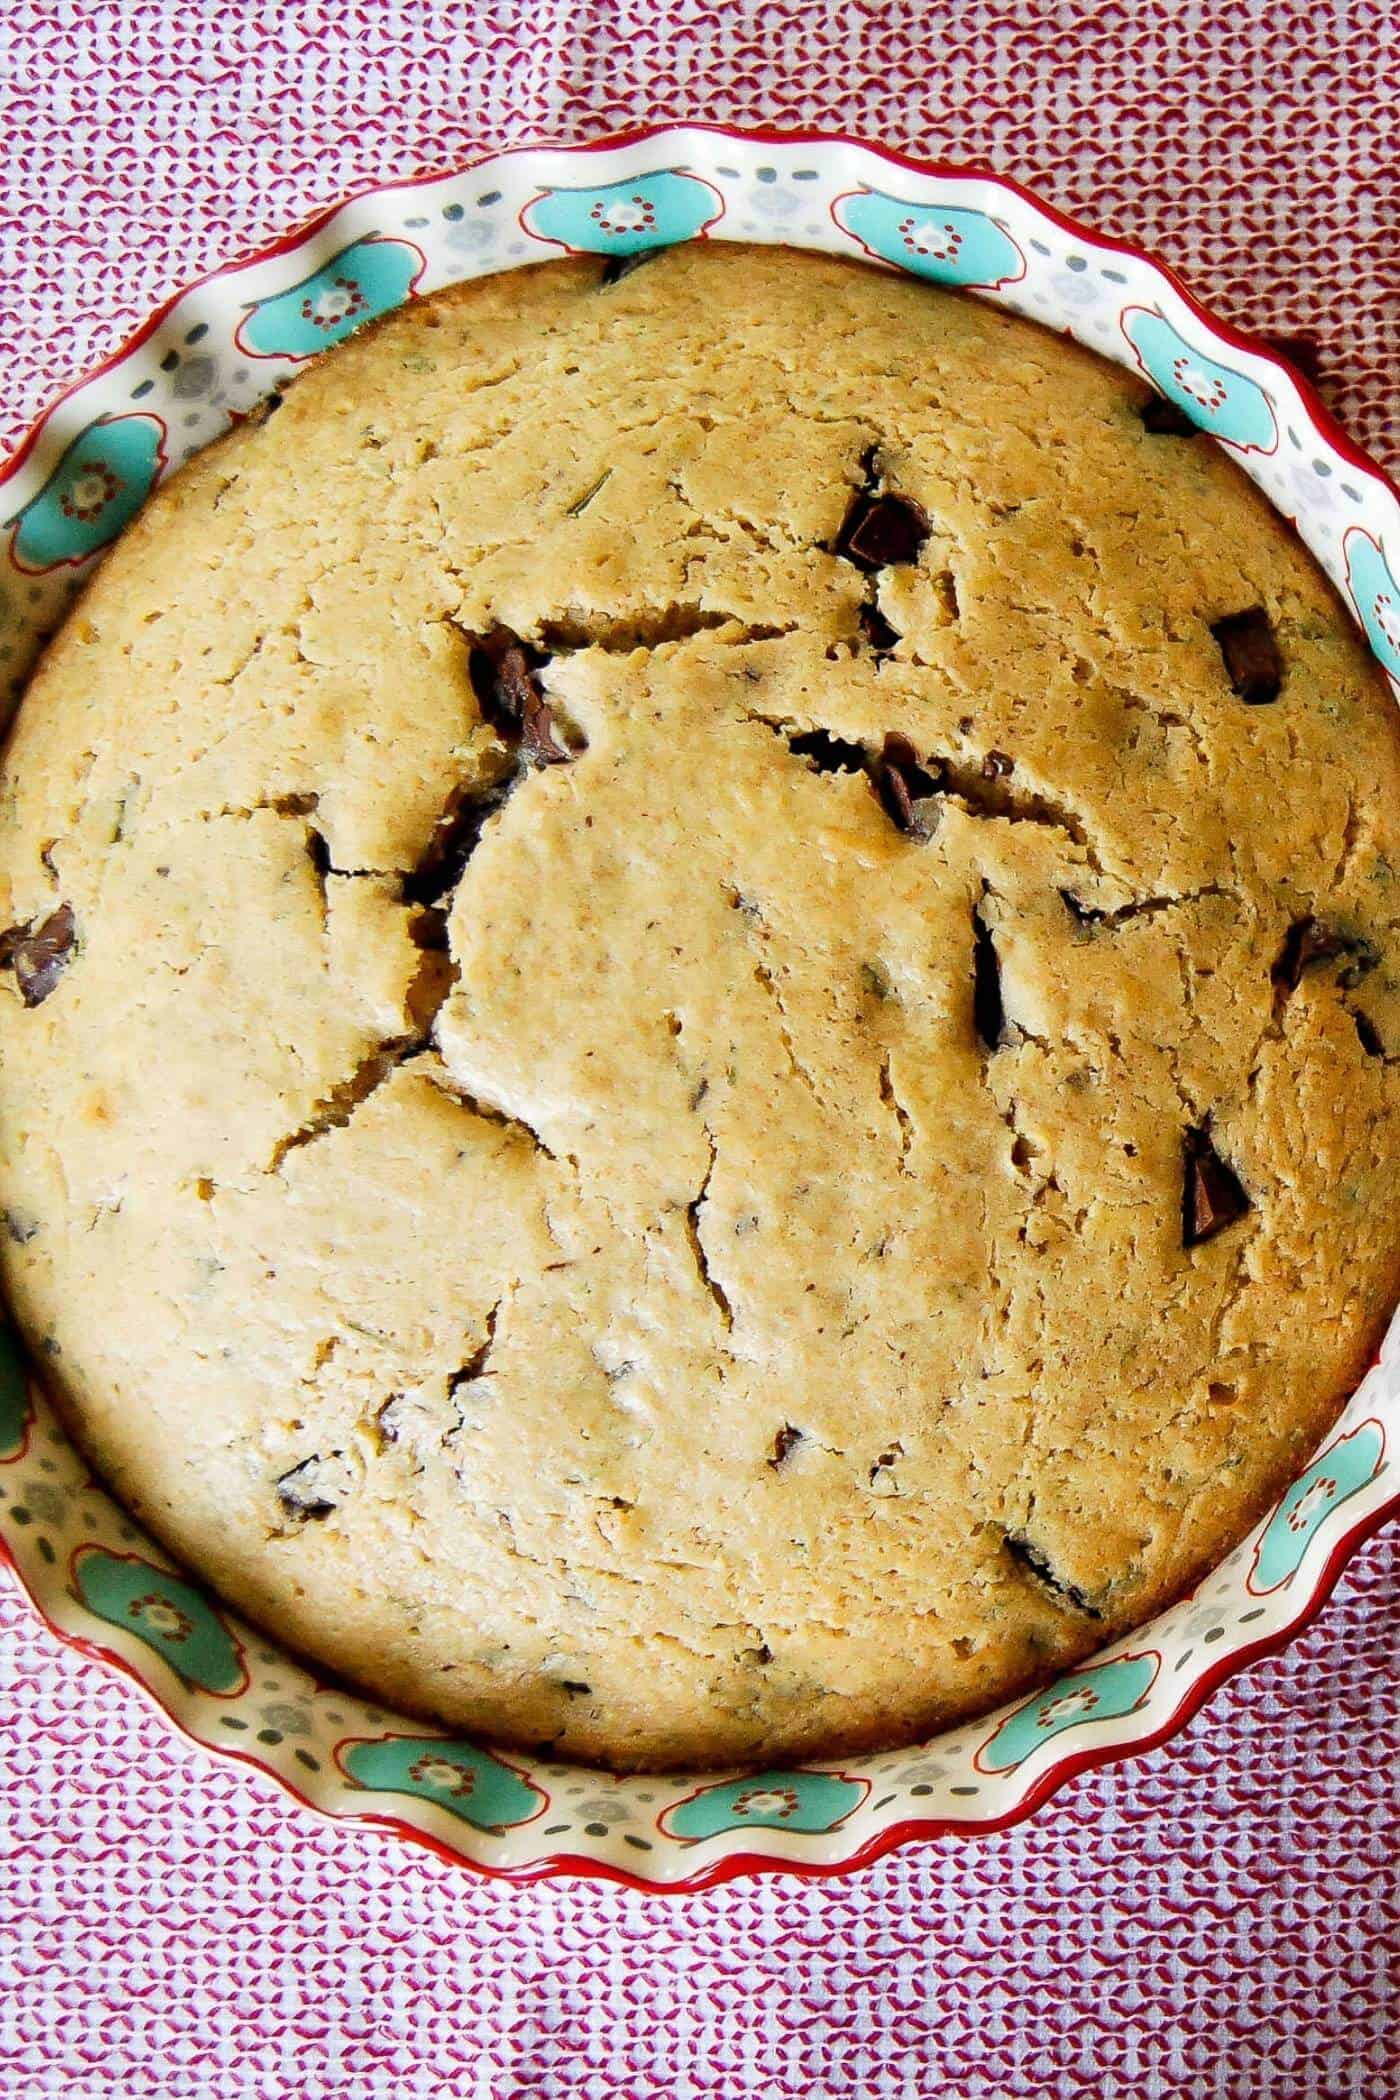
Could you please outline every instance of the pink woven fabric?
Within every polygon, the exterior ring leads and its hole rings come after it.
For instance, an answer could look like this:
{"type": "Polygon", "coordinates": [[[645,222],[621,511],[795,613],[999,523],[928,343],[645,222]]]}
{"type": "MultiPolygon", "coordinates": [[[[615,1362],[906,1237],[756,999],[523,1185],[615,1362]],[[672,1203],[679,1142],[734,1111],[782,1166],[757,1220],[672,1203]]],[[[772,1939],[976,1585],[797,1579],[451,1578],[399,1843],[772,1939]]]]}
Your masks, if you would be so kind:
{"type": "MultiPolygon", "coordinates": [[[[671,1904],[583,1886],[490,1887],[369,1833],[326,1829],[259,1782],[186,1751],[130,1688],[57,1648],[1,1586],[0,2088],[17,2099],[305,2100],[797,2100],[798,2095],[1017,2100],[1023,2095],[1360,2096],[1400,2092],[1400,2025],[1386,1962],[1400,1943],[1392,1826],[1400,1728],[1400,1540],[1392,1531],[1360,1554],[1323,1621],[1288,1654],[1223,1691],[1170,1749],[1082,1782],[1021,1832],[907,1853],[848,1883],[743,1885],[671,1904]]],[[[0,10],[1,449],[67,375],[106,351],[162,294],[360,183],[436,167],[530,136],[585,136],[657,116],[836,125],[925,153],[988,161],[1104,227],[1145,240],[1227,318],[1317,339],[1339,412],[1358,439],[1397,464],[1394,103],[1400,72],[1389,11],[1366,1],[1214,6],[900,6],[533,1],[472,6],[8,1],[0,10]]]]}

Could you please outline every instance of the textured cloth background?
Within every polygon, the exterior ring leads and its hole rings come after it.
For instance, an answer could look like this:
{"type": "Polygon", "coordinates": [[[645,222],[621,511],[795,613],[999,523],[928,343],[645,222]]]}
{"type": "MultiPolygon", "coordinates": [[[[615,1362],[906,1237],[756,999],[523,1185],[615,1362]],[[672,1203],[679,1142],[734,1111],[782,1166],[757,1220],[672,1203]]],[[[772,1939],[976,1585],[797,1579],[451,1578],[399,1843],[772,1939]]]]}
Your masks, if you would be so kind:
{"type": "MultiPolygon", "coordinates": [[[[1081,1782],[1023,1830],[973,1844],[929,1846],[830,1887],[766,1881],[669,1903],[583,1887],[490,1887],[373,1835],[325,1828],[259,1783],[181,1747],[127,1685],[59,1650],[0,1580],[0,2090],[15,2100],[333,2100],[847,2100],[1014,2100],[1041,2093],[1275,2099],[1400,2093],[1394,1964],[1400,1933],[1393,1830],[1400,1737],[1400,1540],[1393,1529],[1358,1556],[1324,1620],[1286,1656],[1235,1682],[1169,1750],[1081,1782]]],[[[474,5],[0,3],[0,449],[66,376],[106,351],[166,291],[363,182],[435,167],[532,136],[586,136],[654,116],[836,125],[927,153],[988,161],[1105,228],[1143,238],[1228,318],[1317,338],[1341,416],[1360,440],[1397,465],[1397,56],[1393,9],[1361,4],[1166,6],[615,4],[474,5]]]]}

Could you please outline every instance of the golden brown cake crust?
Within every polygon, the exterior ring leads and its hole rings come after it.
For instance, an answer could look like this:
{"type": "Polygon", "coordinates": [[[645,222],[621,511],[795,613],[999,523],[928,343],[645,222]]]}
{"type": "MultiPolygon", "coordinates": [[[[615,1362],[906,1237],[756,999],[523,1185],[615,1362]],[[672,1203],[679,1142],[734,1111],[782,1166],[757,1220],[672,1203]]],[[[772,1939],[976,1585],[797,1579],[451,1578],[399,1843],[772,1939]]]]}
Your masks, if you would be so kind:
{"type": "Polygon", "coordinates": [[[1382,680],[1307,553],[1219,450],[1144,426],[1137,382],[1028,323],[891,275],[810,255],[695,245],[604,286],[592,261],[537,267],[416,302],[309,369],[273,416],[206,451],[162,491],[110,556],[33,680],[7,754],[0,837],[0,1192],[5,1286],[87,1446],[137,1513],[239,1606],[383,1698],[498,1737],[628,1766],[826,1754],[919,1736],[1082,1654],[1175,1595],[1235,1540],[1338,1411],[1394,1302],[1400,1241],[1400,735],[1382,680]]]}

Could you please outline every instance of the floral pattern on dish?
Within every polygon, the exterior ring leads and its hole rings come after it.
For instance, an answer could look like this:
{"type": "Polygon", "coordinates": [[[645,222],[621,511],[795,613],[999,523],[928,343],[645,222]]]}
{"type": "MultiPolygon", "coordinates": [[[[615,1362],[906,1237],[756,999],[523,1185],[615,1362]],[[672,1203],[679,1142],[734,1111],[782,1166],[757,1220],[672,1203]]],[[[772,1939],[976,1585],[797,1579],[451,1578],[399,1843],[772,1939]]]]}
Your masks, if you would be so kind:
{"type": "Polygon", "coordinates": [[[1288,1489],[1257,1544],[1247,1586],[1256,1594],[1266,1594],[1290,1583],[1300,1567],[1313,1539],[1334,1510],[1374,1479],[1384,1460],[1384,1434],[1379,1421],[1369,1420],[1338,1439],[1311,1464],[1288,1489]]]}
{"type": "Polygon", "coordinates": [[[1361,528],[1354,528],[1345,536],[1344,551],[1348,586],[1372,650],[1392,676],[1400,680],[1400,587],[1379,542],[1361,528]]]}
{"type": "Polygon", "coordinates": [[[73,1554],[71,1564],[74,1594],[101,1619],[138,1637],[165,1661],[185,1683],[222,1697],[234,1697],[248,1688],[249,1679],[241,1645],[222,1616],[198,1588],[138,1554],[117,1554],[95,1544],[86,1544],[73,1554]]]}
{"type": "Polygon", "coordinates": [[[728,1831],[758,1828],[795,1831],[806,1835],[826,1834],[841,1826],[860,1805],[869,1791],[869,1781],[820,1771],[774,1770],[702,1788],[669,1807],[658,1817],[658,1827],[666,1834],[692,1843],[728,1831]]]}
{"type": "Polygon", "coordinates": [[[304,360],[346,339],[370,320],[401,305],[415,289],[427,264],[419,248],[401,239],[372,235],[350,244],[308,276],[256,302],[247,310],[234,335],[238,348],[253,357],[304,360]]]}
{"type": "Polygon", "coordinates": [[[1025,256],[1008,232],[984,212],[942,202],[916,202],[870,188],[845,193],[833,201],[830,213],[836,225],[875,259],[886,261],[912,273],[946,285],[993,288],[1019,281],[1026,272],[1025,256]]]}
{"type": "Polygon", "coordinates": [[[7,524],[13,531],[11,558],[16,567],[30,575],[83,563],[114,539],[134,517],[166,464],[164,422],[150,413],[138,412],[95,419],[72,440],[38,493],[7,524]]]}
{"type": "Polygon", "coordinates": [[[529,235],[576,253],[589,253],[625,257],[703,237],[723,215],[724,205],[718,190],[709,182],[682,170],[663,169],[598,188],[548,188],[522,209],[519,222],[529,235]]]}
{"type": "Polygon", "coordinates": [[[1278,425],[1270,398],[1252,378],[1217,360],[1181,334],[1159,311],[1129,306],[1121,316],[1121,328],[1145,377],[1201,429],[1242,450],[1271,455],[1278,446],[1278,425]]]}
{"type": "Polygon", "coordinates": [[[1084,1724],[1120,1719],[1138,1709],[1145,1701],[1159,1672],[1160,1658],[1154,1651],[1112,1659],[1065,1675],[1005,1716],[976,1754],[977,1769],[990,1773],[1010,1771],[1055,1737],[1084,1724]]]}
{"type": "Polygon", "coordinates": [[[387,1735],[376,1738],[351,1738],[339,1744],[334,1755],[343,1773],[354,1787],[411,1795],[438,1806],[481,1831],[497,1834],[535,1819],[548,1805],[548,1795],[515,1766],[467,1741],[434,1737],[387,1735]]]}

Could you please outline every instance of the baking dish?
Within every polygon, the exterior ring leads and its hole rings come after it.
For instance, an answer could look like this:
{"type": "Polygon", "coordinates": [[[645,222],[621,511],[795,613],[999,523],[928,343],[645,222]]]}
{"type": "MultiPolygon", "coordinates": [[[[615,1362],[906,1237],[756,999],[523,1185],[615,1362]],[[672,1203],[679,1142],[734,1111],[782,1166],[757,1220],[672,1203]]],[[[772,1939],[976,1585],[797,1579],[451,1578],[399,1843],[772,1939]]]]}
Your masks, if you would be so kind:
{"type": "MultiPolygon", "coordinates": [[[[1148,377],[1178,409],[1232,451],[1332,575],[1393,681],[1400,676],[1400,501],[1386,479],[1345,440],[1306,383],[1268,351],[1208,317],[1170,275],[1135,249],[1097,237],[998,177],[910,160],[842,138],[687,126],[643,132],[581,147],[519,149],[444,176],[367,192],[172,300],[113,359],[54,404],[1,475],[0,676],[12,700],[45,631],[157,481],[313,356],[404,299],[457,280],[574,251],[621,258],[686,239],[773,241],[862,257],[973,292],[1063,331],[1148,377]]],[[[1400,1500],[1391,1458],[1400,1412],[1396,1332],[1320,1452],[1252,1535],[1185,1600],[1038,1694],[913,1749],[787,1772],[622,1778],[456,1740],[321,1681],[177,1572],[89,1474],[11,1341],[0,1364],[0,1546],[42,1615],[67,1641],[126,1670],[192,1740],[256,1765],[321,1813],[379,1823],[479,1869],[524,1879],[570,1871],[682,1891],[747,1871],[838,1872],[922,1834],[997,1829],[1027,1814],[1079,1769],[1162,1741],[1240,1663],[1284,1641],[1319,1608],[1350,1551],[1400,1500]]]]}

